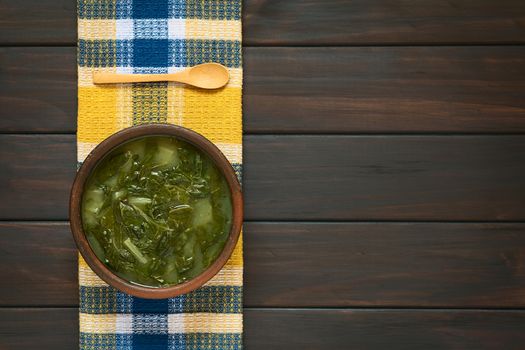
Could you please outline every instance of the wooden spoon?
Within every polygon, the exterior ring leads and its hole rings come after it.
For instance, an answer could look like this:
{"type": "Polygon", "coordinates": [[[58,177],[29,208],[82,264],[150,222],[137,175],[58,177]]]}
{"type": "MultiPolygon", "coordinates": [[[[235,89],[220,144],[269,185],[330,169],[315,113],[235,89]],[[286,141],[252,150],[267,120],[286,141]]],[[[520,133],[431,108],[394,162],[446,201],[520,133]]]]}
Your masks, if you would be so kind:
{"type": "Polygon", "coordinates": [[[179,82],[205,89],[217,89],[226,85],[229,80],[229,73],[226,67],[217,63],[205,63],[191,67],[179,72],[167,74],[125,74],[98,72],[93,72],[93,83],[98,84],[127,83],[150,82],[163,82],[168,81],[175,82],[179,82]]]}

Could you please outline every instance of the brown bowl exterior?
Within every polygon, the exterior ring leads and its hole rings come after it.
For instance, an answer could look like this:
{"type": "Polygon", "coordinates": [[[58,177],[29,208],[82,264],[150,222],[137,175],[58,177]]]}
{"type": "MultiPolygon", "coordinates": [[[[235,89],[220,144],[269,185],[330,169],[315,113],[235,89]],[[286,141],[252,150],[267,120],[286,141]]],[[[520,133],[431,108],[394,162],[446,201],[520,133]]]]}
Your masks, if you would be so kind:
{"type": "Polygon", "coordinates": [[[71,190],[69,208],[71,230],[78,248],[85,261],[100,278],[110,285],[128,294],[141,298],[158,299],[173,297],[193,291],[203,285],[219,272],[231,255],[238,241],[242,225],[243,215],[242,193],[240,184],[230,163],[218,148],[211,142],[203,136],[195,132],[185,128],[169,124],[150,124],[131,127],[118,132],[109,137],[97,146],[87,157],[77,173],[71,190]],[[128,282],[115,274],[98,259],[88,242],[82,227],[81,210],[81,204],[84,187],[89,176],[100,160],[117,146],[128,141],[146,136],[172,136],[190,143],[208,155],[220,170],[224,176],[230,188],[232,204],[232,225],[228,239],[219,257],[204,271],[194,278],[181,284],[161,288],[141,286],[128,282]]]}

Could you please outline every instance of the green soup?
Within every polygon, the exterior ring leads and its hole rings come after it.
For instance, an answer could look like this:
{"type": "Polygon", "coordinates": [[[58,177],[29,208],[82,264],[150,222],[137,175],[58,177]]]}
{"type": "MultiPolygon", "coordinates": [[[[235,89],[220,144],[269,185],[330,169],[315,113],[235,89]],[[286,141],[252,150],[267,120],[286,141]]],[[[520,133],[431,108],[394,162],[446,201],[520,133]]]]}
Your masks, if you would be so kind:
{"type": "Polygon", "coordinates": [[[85,233],[92,248],[100,260],[116,274],[133,283],[155,287],[160,287],[178,284],[197,276],[213,263],[221,252],[229,235],[231,226],[232,208],[229,187],[221,172],[205,154],[190,144],[172,137],[164,136],[153,136],[134,140],[118,147],[101,160],[90,176],[85,187],[82,202],[82,220],[85,233]]]}

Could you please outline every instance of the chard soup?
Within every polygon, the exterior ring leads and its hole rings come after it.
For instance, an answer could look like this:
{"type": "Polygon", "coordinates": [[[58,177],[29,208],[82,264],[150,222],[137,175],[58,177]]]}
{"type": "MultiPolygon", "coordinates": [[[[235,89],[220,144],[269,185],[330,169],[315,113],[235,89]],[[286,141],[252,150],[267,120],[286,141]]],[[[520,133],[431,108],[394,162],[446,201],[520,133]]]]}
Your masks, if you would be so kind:
{"type": "Polygon", "coordinates": [[[231,227],[232,207],[229,187],[222,173],[208,156],[191,144],[171,136],[148,136],[120,145],[103,158],[90,175],[84,190],[81,211],[83,228],[92,249],[100,260],[117,275],[130,282],[151,287],[165,287],[185,282],[200,274],[217,259],[227,241],[231,227]]]}

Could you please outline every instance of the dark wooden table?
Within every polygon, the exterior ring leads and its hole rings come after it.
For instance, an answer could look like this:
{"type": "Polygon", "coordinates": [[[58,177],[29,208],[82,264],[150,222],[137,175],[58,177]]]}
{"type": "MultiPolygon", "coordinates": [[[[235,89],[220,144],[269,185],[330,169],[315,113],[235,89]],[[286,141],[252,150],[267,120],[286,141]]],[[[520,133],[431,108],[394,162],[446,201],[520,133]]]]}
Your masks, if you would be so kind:
{"type": "MultiPolygon", "coordinates": [[[[525,0],[246,0],[244,6],[244,92],[246,228],[245,232],[245,347],[251,349],[525,349],[525,0]]],[[[76,72],[76,13],[74,0],[0,0],[0,310],[0,349],[75,349],[78,343],[76,252],[67,222],[67,197],[75,171],[76,72]]]]}

